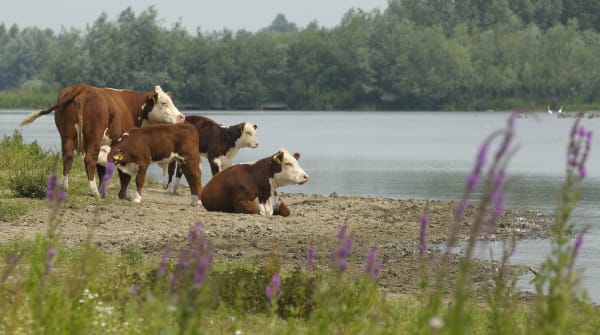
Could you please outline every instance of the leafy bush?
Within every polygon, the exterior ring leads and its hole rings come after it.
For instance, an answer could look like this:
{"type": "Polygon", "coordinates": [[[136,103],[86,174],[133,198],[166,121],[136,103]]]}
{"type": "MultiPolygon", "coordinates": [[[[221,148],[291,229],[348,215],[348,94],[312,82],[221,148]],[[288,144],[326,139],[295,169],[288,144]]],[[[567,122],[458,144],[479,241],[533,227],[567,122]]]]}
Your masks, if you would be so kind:
{"type": "Polygon", "coordinates": [[[36,141],[29,144],[24,143],[22,135],[16,130],[11,137],[5,136],[0,143],[0,186],[5,185],[15,197],[40,198],[44,198],[46,195],[48,176],[58,161],[58,154],[43,150],[36,141]]]}

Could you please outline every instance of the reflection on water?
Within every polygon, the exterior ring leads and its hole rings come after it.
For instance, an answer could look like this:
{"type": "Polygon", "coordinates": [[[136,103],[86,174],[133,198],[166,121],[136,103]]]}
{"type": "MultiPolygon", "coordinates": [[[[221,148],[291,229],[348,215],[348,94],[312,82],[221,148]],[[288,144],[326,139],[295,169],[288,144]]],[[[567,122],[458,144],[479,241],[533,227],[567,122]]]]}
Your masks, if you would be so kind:
{"type": "MultiPolygon", "coordinates": [[[[506,126],[507,113],[383,112],[314,112],[200,111],[186,113],[205,115],[225,125],[249,121],[258,124],[257,135],[261,143],[258,149],[244,149],[239,152],[236,162],[249,162],[272,154],[282,147],[301,154],[300,163],[311,176],[311,181],[304,185],[285,187],[281,191],[324,194],[379,196],[394,198],[408,198],[458,200],[462,195],[466,174],[471,169],[479,144],[493,131],[506,126]]],[[[541,113],[537,118],[519,119],[516,123],[516,140],[520,147],[512,159],[507,172],[510,177],[507,201],[508,207],[515,209],[532,209],[550,214],[557,203],[558,193],[564,179],[566,146],[573,119],[560,119],[541,113]]],[[[585,225],[592,225],[580,254],[579,263],[585,270],[584,282],[594,300],[600,300],[600,290],[590,283],[600,280],[600,260],[595,258],[600,248],[600,230],[592,224],[600,220],[600,209],[597,203],[600,198],[600,154],[596,154],[595,149],[600,148],[597,135],[593,140],[587,167],[589,175],[585,182],[583,199],[575,212],[573,221],[579,229],[585,225]]],[[[22,133],[26,141],[36,140],[45,148],[60,151],[60,143],[52,115],[48,115],[23,128],[22,133]]],[[[548,254],[547,241],[519,241],[514,261],[537,265],[548,254]]],[[[0,132],[10,134],[30,111],[0,111],[0,132]]],[[[162,180],[161,170],[154,166],[148,172],[153,179],[162,180]]],[[[582,124],[599,134],[598,124],[588,120],[582,120],[582,124]]],[[[210,178],[209,166],[203,163],[204,183],[210,178]]]]}

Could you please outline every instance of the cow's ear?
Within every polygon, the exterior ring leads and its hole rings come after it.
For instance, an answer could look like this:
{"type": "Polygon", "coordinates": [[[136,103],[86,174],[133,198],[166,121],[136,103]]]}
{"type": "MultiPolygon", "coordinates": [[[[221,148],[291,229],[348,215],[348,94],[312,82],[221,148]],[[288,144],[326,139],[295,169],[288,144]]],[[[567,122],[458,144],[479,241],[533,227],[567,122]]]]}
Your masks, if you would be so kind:
{"type": "Polygon", "coordinates": [[[284,154],[285,153],[280,151],[273,157],[273,161],[278,165],[281,165],[283,161],[284,154]]]}
{"type": "Polygon", "coordinates": [[[298,153],[294,153],[293,156],[296,160],[299,160],[300,156],[300,154],[298,153]]]}

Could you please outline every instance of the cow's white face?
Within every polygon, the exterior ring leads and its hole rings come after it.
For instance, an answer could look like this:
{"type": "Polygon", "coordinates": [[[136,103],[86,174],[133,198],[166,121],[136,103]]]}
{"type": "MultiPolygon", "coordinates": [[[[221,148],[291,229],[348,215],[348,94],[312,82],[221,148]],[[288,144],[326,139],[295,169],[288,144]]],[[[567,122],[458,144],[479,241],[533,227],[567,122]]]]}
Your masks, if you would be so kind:
{"type": "Polygon", "coordinates": [[[273,178],[275,186],[279,187],[287,185],[299,184],[303,184],[307,182],[309,178],[308,174],[301,168],[298,162],[300,156],[298,153],[290,154],[286,149],[281,149],[278,153],[273,156],[275,163],[281,165],[281,171],[275,173],[273,178]]]}
{"type": "Polygon", "coordinates": [[[236,140],[236,147],[241,148],[245,147],[256,148],[259,146],[259,142],[257,138],[256,133],[257,126],[253,124],[246,122],[244,124],[240,138],[236,140]]]}
{"type": "Polygon", "coordinates": [[[153,109],[148,113],[147,120],[144,120],[143,125],[158,124],[164,123],[169,124],[181,123],[185,121],[185,117],[177,108],[174,104],[170,96],[162,90],[160,86],[155,86],[155,91],[157,95],[155,103],[153,109]]]}

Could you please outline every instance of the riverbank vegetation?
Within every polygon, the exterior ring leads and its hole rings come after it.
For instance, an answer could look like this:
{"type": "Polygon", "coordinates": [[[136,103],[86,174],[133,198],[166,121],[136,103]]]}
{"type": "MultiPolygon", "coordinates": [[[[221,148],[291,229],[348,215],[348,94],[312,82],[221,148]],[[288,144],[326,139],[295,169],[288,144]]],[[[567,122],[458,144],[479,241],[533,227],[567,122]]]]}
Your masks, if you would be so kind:
{"type": "MultiPolygon", "coordinates": [[[[556,211],[552,235],[552,252],[537,270],[534,297],[523,297],[515,288],[516,274],[508,264],[515,242],[507,241],[505,252],[495,265],[491,283],[482,292],[470,284],[474,263],[472,251],[480,237],[493,231],[498,215],[503,209],[507,167],[516,147],[514,143],[516,117],[512,114],[505,128],[491,134],[482,144],[467,178],[465,193],[456,210],[456,219],[447,242],[449,248],[457,244],[457,231],[467,219],[464,215],[475,189],[482,188],[478,214],[469,218],[470,238],[463,257],[427,246],[428,212],[424,207],[414,252],[420,253],[420,293],[414,296],[386,297],[378,283],[379,274],[385,267],[385,256],[372,249],[366,254],[363,268],[349,272],[348,259],[353,256],[353,244],[360,243],[343,224],[336,236],[323,236],[337,241],[334,250],[307,250],[304,266],[286,267],[277,251],[266,252],[260,263],[243,260],[227,263],[218,260],[210,247],[201,222],[192,223],[187,240],[180,249],[147,256],[139,248],[124,246],[116,253],[107,252],[89,241],[83,241],[76,247],[67,248],[57,237],[62,216],[69,212],[73,197],[65,201],[64,191],[57,186],[57,173],[49,162],[55,161],[55,153],[41,154],[40,175],[45,175],[44,182],[33,176],[29,182],[46,189],[47,203],[52,209],[47,231],[32,240],[22,239],[0,243],[0,333],[13,334],[39,333],[52,334],[76,333],[157,334],[530,334],[593,334],[600,331],[600,314],[578,287],[579,272],[575,264],[586,230],[576,231],[569,219],[581,196],[581,185],[586,175],[585,165],[592,138],[592,133],[576,121],[569,136],[566,179],[556,211]],[[459,270],[451,284],[447,276],[451,267],[459,270]],[[316,252],[329,256],[315,262],[316,252]],[[572,242],[573,232],[578,237],[572,242]]],[[[24,149],[21,138],[16,134],[1,143],[0,172],[1,199],[22,199],[8,182],[16,172],[32,169],[27,160],[14,159],[24,149]]],[[[37,156],[40,151],[34,144],[26,145],[31,156],[37,156]]],[[[74,176],[81,175],[83,163],[74,165],[74,176]]],[[[84,195],[85,188],[68,190],[74,194],[84,195]]],[[[110,206],[112,200],[105,198],[100,206],[110,206]]]]}
{"type": "Polygon", "coordinates": [[[297,110],[485,110],[495,109],[543,110],[547,108],[571,110],[600,109],[599,77],[600,59],[600,5],[593,1],[574,1],[496,0],[483,2],[471,0],[447,1],[391,0],[385,10],[368,12],[349,10],[336,27],[322,28],[315,22],[305,27],[298,27],[279,14],[270,25],[259,31],[198,31],[191,33],[178,24],[171,27],[161,27],[158,11],[151,7],[137,15],[128,7],[113,20],[103,13],[84,30],[65,27],[60,31],[0,24],[0,107],[35,107],[51,105],[59,88],[82,82],[97,86],[149,90],[156,84],[174,92],[179,107],[199,109],[258,109],[266,103],[278,102],[297,110]],[[28,98],[32,91],[38,97],[28,98]]]}

